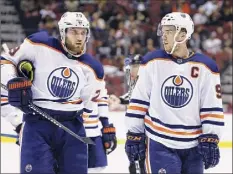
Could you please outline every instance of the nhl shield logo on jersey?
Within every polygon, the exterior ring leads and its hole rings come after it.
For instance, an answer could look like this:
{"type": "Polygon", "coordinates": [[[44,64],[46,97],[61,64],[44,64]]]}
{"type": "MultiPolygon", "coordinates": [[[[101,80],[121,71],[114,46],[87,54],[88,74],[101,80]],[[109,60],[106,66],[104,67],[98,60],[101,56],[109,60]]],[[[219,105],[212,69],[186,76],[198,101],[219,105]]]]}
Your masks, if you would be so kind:
{"type": "Polygon", "coordinates": [[[188,79],[183,76],[179,75],[174,75],[167,78],[162,85],[161,92],[161,96],[164,102],[168,105],[173,108],[181,108],[188,104],[190,101],[193,95],[193,87],[191,83],[188,79]]]}
{"type": "Polygon", "coordinates": [[[68,99],[72,97],[76,91],[79,83],[79,79],[77,75],[72,69],[65,67],[61,67],[52,71],[49,76],[47,82],[47,86],[50,92],[54,97],[58,97],[64,99],[68,99]]]}

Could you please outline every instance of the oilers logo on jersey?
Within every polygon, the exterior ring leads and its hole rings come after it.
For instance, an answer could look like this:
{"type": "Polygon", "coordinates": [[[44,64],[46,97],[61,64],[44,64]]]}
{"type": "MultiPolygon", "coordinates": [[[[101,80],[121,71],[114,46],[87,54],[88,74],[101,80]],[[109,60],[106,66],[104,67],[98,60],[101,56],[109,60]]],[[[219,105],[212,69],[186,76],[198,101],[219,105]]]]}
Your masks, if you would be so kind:
{"type": "Polygon", "coordinates": [[[193,87],[191,83],[186,77],[179,75],[174,75],[169,77],[163,82],[161,90],[161,96],[164,102],[169,106],[173,108],[181,108],[187,105],[190,101],[193,95],[193,87]]]}
{"type": "Polygon", "coordinates": [[[76,73],[71,69],[67,67],[59,67],[51,72],[48,78],[47,82],[47,86],[49,90],[49,91],[54,97],[58,97],[64,99],[68,99],[72,97],[76,91],[79,83],[79,79],[76,73]]]}

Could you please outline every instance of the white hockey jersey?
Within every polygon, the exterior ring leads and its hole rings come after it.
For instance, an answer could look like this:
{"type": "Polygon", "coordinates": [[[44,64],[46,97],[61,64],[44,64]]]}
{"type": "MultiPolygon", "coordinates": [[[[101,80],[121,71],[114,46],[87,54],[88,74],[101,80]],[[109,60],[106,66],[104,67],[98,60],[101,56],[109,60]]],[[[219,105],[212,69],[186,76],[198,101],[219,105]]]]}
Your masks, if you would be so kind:
{"type": "MultiPolygon", "coordinates": [[[[8,92],[3,88],[1,88],[1,117],[5,118],[6,120],[12,124],[15,128],[21,123],[22,123],[23,112],[16,108],[10,105],[9,106],[8,99],[8,92]]],[[[16,77],[16,70],[14,65],[10,64],[1,64],[1,83],[3,84],[7,84],[8,80],[8,79],[12,79],[12,78],[16,77]],[[7,74],[6,74],[2,72],[7,72],[7,74]]]]}
{"type": "Polygon", "coordinates": [[[93,108],[93,111],[89,116],[85,117],[85,116],[83,117],[84,121],[84,125],[86,132],[86,136],[89,137],[94,137],[99,136],[101,135],[101,131],[102,125],[100,121],[100,117],[108,118],[109,116],[109,111],[108,98],[107,91],[105,87],[105,83],[104,81],[102,82],[101,97],[99,98],[97,98],[93,108]]]}
{"type": "Polygon", "coordinates": [[[155,141],[159,142],[170,148],[181,149],[192,148],[198,144],[197,140],[200,134],[217,134],[220,138],[224,124],[224,118],[222,104],[220,78],[218,69],[216,63],[210,58],[202,54],[195,53],[186,59],[174,58],[163,50],[158,50],[146,54],[143,58],[143,62],[139,70],[139,78],[133,91],[130,103],[127,109],[126,118],[127,127],[129,131],[137,133],[145,131],[147,136],[155,141]]]}
{"type": "MultiPolygon", "coordinates": [[[[48,36],[47,32],[40,32],[32,35],[25,39],[23,43],[18,48],[12,49],[9,53],[1,55],[1,65],[8,66],[16,65],[23,60],[28,60],[32,62],[35,68],[35,75],[32,88],[33,96],[33,103],[42,108],[65,111],[75,111],[84,109],[84,115],[88,115],[92,112],[93,104],[93,99],[100,95],[99,92],[99,88],[104,76],[103,66],[89,54],[84,54],[78,58],[74,58],[64,50],[59,40],[48,36]]],[[[9,76],[8,72],[1,72],[3,76],[9,76]]]]}

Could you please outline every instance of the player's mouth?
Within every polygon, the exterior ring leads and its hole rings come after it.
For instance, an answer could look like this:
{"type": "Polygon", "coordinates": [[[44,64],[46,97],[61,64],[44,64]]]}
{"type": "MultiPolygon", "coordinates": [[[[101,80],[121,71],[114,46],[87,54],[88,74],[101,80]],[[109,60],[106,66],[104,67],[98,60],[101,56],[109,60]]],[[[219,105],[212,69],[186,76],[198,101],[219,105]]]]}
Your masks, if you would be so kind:
{"type": "Polygon", "coordinates": [[[79,42],[79,43],[74,44],[78,47],[81,47],[82,45],[83,44],[79,42]]]}

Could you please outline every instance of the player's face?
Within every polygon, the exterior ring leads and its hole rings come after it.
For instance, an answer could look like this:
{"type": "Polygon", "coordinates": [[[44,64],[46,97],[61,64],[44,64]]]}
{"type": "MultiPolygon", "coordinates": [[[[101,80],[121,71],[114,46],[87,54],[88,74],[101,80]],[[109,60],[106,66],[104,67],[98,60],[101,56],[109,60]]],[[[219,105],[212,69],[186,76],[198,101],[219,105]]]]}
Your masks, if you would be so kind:
{"type": "Polygon", "coordinates": [[[162,29],[162,35],[163,45],[166,52],[171,52],[172,49],[174,44],[174,38],[176,31],[174,26],[163,26],[162,29]]]}
{"type": "Polygon", "coordinates": [[[131,65],[130,75],[132,80],[135,80],[136,79],[138,75],[139,65],[135,64],[136,65],[131,65]]]}
{"type": "Polygon", "coordinates": [[[78,54],[81,53],[84,48],[87,35],[87,29],[83,28],[68,28],[66,34],[66,46],[69,50],[78,54]]]}

